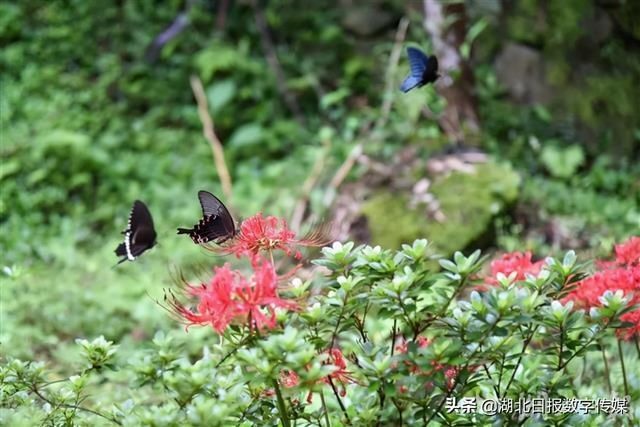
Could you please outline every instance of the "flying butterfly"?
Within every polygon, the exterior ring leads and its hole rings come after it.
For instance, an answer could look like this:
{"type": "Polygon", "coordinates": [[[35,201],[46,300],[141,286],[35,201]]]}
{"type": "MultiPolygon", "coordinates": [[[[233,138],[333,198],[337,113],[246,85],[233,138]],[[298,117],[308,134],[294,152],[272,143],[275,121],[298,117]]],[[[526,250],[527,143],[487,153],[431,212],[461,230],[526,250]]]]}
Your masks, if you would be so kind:
{"type": "Polygon", "coordinates": [[[435,82],[440,75],[438,73],[438,59],[434,56],[427,56],[424,52],[417,48],[413,47],[408,47],[407,52],[409,60],[410,70],[410,74],[406,77],[401,86],[400,90],[406,93],[410,90],[417,87],[421,87],[429,83],[435,82]]]}
{"type": "Polygon", "coordinates": [[[237,233],[233,218],[224,204],[219,199],[209,192],[202,190],[198,192],[198,197],[202,208],[203,218],[190,229],[182,228],[177,228],[177,234],[188,234],[195,244],[200,244],[212,241],[217,244],[221,244],[234,237],[237,233]]]}
{"type": "Polygon", "coordinates": [[[115,251],[116,255],[123,257],[118,263],[119,264],[127,260],[132,261],[139,257],[142,253],[151,248],[156,244],[156,234],[152,217],[148,208],[142,201],[136,199],[130,213],[127,228],[123,231],[124,237],[124,242],[118,245],[115,251]]]}

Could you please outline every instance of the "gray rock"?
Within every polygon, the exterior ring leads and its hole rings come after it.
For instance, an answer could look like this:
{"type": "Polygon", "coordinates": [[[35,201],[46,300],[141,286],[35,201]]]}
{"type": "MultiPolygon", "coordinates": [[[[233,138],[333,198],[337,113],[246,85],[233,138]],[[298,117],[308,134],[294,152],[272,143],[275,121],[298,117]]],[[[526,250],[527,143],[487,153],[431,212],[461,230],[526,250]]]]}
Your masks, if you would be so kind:
{"type": "Polygon", "coordinates": [[[366,37],[371,36],[393,26],[394,17],[391,13],[386,11],[375,5],[371,5],[363,6],[353,6],[347,9],[342,20],[342,25],[349,31],[359,36],[366,37]]]}
{"type": "Polygon", "coordinates": [[[527,105],[546,103],[552,99],[553,95],[552,89],[546,81],[544,60],[541,52],[529,47],[511,42],[506,44],[495,60],[495,67],[498,80],[508,91],[514,101],[527,105]]]}

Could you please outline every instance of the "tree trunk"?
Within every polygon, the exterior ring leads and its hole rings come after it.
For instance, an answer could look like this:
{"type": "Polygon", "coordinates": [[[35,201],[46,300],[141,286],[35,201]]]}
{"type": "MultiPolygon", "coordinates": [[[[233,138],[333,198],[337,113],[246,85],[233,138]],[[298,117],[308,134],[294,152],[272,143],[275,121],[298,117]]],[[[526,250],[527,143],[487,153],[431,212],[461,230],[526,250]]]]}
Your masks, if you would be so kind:
{"type": "Polygon", "coordinates": [[[480,125],[473,93],[474,87],[474,78],[472,70],[466,60],[461,56],[460,47],[465,40],[467,21],[465,3],[443,4],[438,0],[423,0],[424,14],[424,26],[426,31],[431,38],[442,76],[438,81],[436,86],[440,94],[445,98],[447,105],[445,111],[438,122],[451,141],[458,143],[474,144],[475,137],[479,133],[480,125]],[[457,79],[452,78],[457,73],[457,79]]]}

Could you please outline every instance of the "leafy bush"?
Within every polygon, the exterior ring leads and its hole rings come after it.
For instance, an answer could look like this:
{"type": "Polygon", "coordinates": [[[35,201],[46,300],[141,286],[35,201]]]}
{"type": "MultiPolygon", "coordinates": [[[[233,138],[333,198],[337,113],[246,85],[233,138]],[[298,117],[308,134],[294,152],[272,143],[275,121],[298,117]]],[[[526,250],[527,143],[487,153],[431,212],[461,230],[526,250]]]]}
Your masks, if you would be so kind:
{"type": "MultiPolygon", "coordinates": [[[[562,399],[604,397],[605,386],[620,391],[620,376],[585,376],[587,356],[597,351],[604,355],[613,330],[627,331],[626,339],[638,335],[638,323],[623,323],[620,318],[640,312],[634,293],[606,286],[595,303],[585,298],[583,282],[593,279],[571,251],[561,260],[531,261],[531,254],[510,254],[492,262],[489,274],[482,274],[480,252],[439,260],[442,271],[434,271],[428,242],[420,239],[396,252],[375,247],[336,243],[322,250],[323,256],[313,262],[327,272],[311,280],[276,279],[273,257],[279,252],[298,257],[296,246],[318,243],[313,240],[298,239],[275,218],[256,216],[244,221],[238,240],[222,250],[244,258],[255,275],[250,277],[227,266],[217,268],[213,277],[202,284],[188,283],[166,295],[167,308],[188,325],[210,325],[220,333],[217,340],[212,332],[197,337],[195,354],[186,353],[183,344],[196,338],[189,334],[157,334],[151,348],[141,351],[128,363],[118,359],[117,346],[101,337],[93,341],[79,340],[83,362],[75,374],[56,380],[43,364],[9,359],[0,372],[3,408],[13,408],[2,416],[16,426],[25,417],[51,424],[192,425],[424,425],[493,424],[497,419],[529,425],[613,422],[631,426],[638,409],[626,406],[640,397],[637,372],[623,369],[624,393],[618,402],[620,413],[610,408],[584,415],[569,411],[524,416],[507,409],[493,416],[446,409],[464,397],[491,399],[505,404],[524,398],[562,399]],[[576,309],[576,304],[587,304],[588,311],[576,309]]],[[[617,258],[611,266],[640,280],[640,236],[616,248],[617,258]]],[[[620,362],[633,363],[618,342],[620,362]]]]}

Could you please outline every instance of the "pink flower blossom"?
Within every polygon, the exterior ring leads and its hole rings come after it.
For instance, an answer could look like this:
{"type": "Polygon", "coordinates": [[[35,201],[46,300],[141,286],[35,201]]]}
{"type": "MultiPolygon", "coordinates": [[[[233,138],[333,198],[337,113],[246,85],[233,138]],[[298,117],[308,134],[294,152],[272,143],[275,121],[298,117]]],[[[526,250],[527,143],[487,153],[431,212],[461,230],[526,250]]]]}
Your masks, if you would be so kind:
{"type": "Polygon", "coordinates": [[[615,246],[616,261],[618,264],[631,266],[640,264],[640,236],[633,236],[627,241],[623,243],[616,245],[615,246]]]}
{"type": "Polygon", "coordinates": [[[169,303],[170,310],[189,326],[209,324],[219,333],[223,332],[229,324],[238,320],[248,325],[252,329],[274,328],[276,326],[275,309],[280,308],[291,310],[298,310],[298,304],[293,301],[283,299],[279,297],[277,287],[278,278],[272,263],[261,259],[256,259],[253,277],[247,278],[237,271],[231,270],[228,264],[214,269],[215,273],[210,283],[197,286],[186,284],[185,291],[188,298],[194,298],[197,302],[195,309],[189,308],[172,294],[169,303]]]}
{"type": "Polygon", "coordinates": [[[500,258],[493,260],[490,265],[490,274],[485,281],[487,285],[496,285],[497,283],[496,276],[500,273],[508,276],[514,272],[516,273],[515,281],[525,280],[527,274],[537,275],[540,271],[545,262],[541,260],[536,262],[531,261],[532,256],[531,252],[513,252],[503,254],[500,258]]]}
{"type": "MultiPolygon", "coordinates": [[[[347,363],[340,349],[336,348],[332,348],[326,351],[328,356],[324,364],[333,366],[333,367],[337,368],[326,377],[319,380],[324,383],[329,384],[334,381],[341,385],[339,393],[343,398],[346,394],[346,385],[350,383],[358,383],[351,375],[351,372],[347,370],[347,363]]],[[[309,392],[307,399],[308,404],[312,402],[312,392],[309,392]]]]}
{"type": "MultiPolygon", "coordinates": [[[[564,299],[574,301],[576,308],[589,308],[601,306],[600,297],[607,291],[621,291],[626,295],[631,297],[631,304],[640,304],[640,246],[640,237],[633,237],[626,242],[615,246],[615,262],[601,262],[596,264],[602,270],[578,282],[572,292],[564,299]]],[[[621,320],[631,323],[631,327],[621,328],[615,331],[619,338],[627,340],[640,336],[640,309],[636,309],[621,316],[621,320]]]]}
{"type": "Polygon", "coordinates": [[[282,371],[281,370],[279,382],[286,388],[291,388],[297,386],[299,383],[299,377],[295,372],[291,370],[286,369],[282,371]]]}
{"type": "Polygon", "coordinates": [[[280,250],[300,260],[301,256],[300,250],[295,249],[299,246],[322,246],[329,243],[329,239],[325,235],[325,227],[320,227],[302,238],[297,239],[295,233],[288,226],[285,220],[272,216],[263,217],[262,213],[258,213],[242,222],[237,236],[227,245],[219,250],[225,253],[235,254],[237,257],[244,256],[254,257],[262,251],[270,252],[276,250],[280,250]]]}

